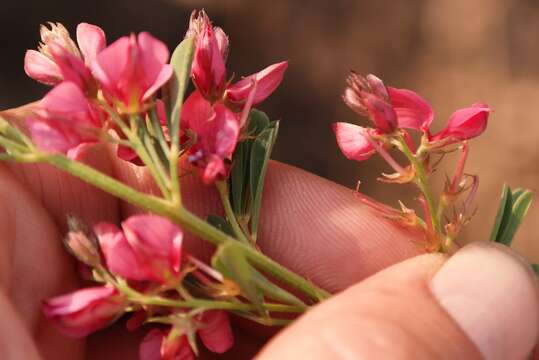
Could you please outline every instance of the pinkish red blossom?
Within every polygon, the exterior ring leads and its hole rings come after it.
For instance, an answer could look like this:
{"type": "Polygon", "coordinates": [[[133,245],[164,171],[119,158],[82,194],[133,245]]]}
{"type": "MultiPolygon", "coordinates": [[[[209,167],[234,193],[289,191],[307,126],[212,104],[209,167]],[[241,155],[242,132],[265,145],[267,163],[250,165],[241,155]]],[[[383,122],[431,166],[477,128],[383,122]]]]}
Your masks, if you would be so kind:
{"type": "Polygon", "coordinates": [[[55,324],[61,332],[67,336],[78,338],[83,337],[106,326],[123,312],[126,305],[125,299],[113,288],[105,286],[83,289],[47,300],[43,305],[43,309],[45,316],[55,324]]]}
{"type": "Polygon", "coordinates": [[[483,133],[486,128],[489,114],[492,110],[486,103],[474,103],[472,106],[458,110],[451,115],[445,128],[437,134],[432,137],[432,143],[441,142],[445,144],[458,142],[476,137],[483,133]]]}
{"type": "Polygon", "coordinates": [[[113,224],[103,223],[97,224],[94,229],[104,256],[107,268],[113,273],[126,279],[142,281],[157,281],[163,283],[167,283],[176,279],[180,272],[183,234],[179,228],[166,219],[155,215],[134,215],[122,223],[123,232],[113,224]]]}
{"type": "Polygon", "coordinates": [[[227,173],[227,168],[225,164],[225,159],[230,159],[232,155],[239,137],[240,130],[239,117],[220,102],[213,105],[205,99],[199,91],[195,91],[186,100],[182,110],[181,118],[183,131],[190,131],[196,135],[196,143],[189,149],[189,161],[202,169],[201,177],[206,184],[210,184],[219,176],[224,177],[227,173]]]}
{"type": "Polygon", "coordinates": [[[27,124],[32,138],[38,147],[46,151],[64,153],[73,158],[77,158],[81,151],[89,145],[97,142],[100,130],[103,123],[103,115],[85,96],[82,91],[74,82],[64,82],[51,90],[41,101],[37,115],[28,119],[27,124]]]}
{"type": "Polygon", "coordinates": [[[25,57],[25,71],[31,78],[48,85],[55,85],[64,80],[73,82],[80,86],[85,92],[95,92],[95,85],[89,69],[90,65],[97,55],[105,46],[106,42],[105,35],[102,29],[94,25],[82,23],[77,26],[77,39],[80,50],[76,45],[63,25],[50,23],[50,29],[43,25],[41,29],[41,43],[38,51],[28,50],[25,57]]]}
{"type": "Polygon", "coordinates": [[[165,44],[146,32],[142,32],[137,36],[133,34],[119,39],[98,54],[92,65],[93,74],[100,84],[105,97],[114,103],[120,112],[130,114],[135,114],[144,110],[144,104],[169,80],[173,73],[172,66],[168,64],[169,52],[165,44]]]}
{"type": "Polygon", "coordinates": [[[204,11],[197,14],[195,11],[191,16],[190,27],[186,35],[195,39],[196,45],[192,68],[192,78],[195,85],[202,96],[211,102],[223,100],[228,105],[236,111],[242,109],[252,91],[253,85],[256,81],[257,86],[252,105],[260,103],[272,94],[282,81],[286,69],[288,65],[286,61],[274,64],[259,72],[246,77],[231,86],[227,81],[225,64],[228,53],[228,38],[221,28],[214,27],[204,11]]]}
{"type": "MultiPolygon", "coordinates": [[[[153,279],[166,283],[177,278],[180,272],[182,249],[183,234],[180,228],[165,218],[153,215],[133,215],[121,224],[127,241],[134,253],[137,260],[146,267],[151,274],[153,279]]],[[[116,253],[112,252],[108,257],[120,256],[116,253]]]]}

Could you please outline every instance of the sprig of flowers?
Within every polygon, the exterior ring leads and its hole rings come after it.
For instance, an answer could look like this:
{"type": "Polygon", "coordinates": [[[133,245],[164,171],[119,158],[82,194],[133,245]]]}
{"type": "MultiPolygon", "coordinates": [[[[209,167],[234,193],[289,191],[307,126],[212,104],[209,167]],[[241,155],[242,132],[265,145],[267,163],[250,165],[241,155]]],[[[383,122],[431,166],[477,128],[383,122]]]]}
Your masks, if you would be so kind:
{"type": "Polygon", "coordinates": [[[492,110],[485,103],[475,103],[469,107],[458,110],[450,116],[444,129],[432,136],[430,128],[434,117],[433,110],[426,100],[411,90],[386,87],[382,81],[373,75],[364,76],[352,72],[348,78],[343,100],[353,111],[371,121],[374,127],[364,127],[352,124],[339,122],[333,126],[339,147],[345,156],[352,160],[365,161],[377,152],[395,172],[391,174],[384,174],[378,179],[384,182],[401,184],[412,183],[416,185],[420,193],[418,199],[424,214],[423,219],[416,215],[415,211],[401,203],[401,210],[379,205],[358,191],[358,197],[385,217],[395,220],[402,225],[423,233],[427,250],[448,252],[454,247],[454,241],[473,214],[472,204],[479,184],[478,176],[465,173],[464,169],[469,151],[468,141],[482,134],[486,128],[489,114],[492,110]],[[446,179],[443,190],[437,194],[432,188],[430,177],[436,170],[441,159],[447,154],[459,150],[460,156],[452,177],[446,179]],[[391,150],[396,150],[403,154],[408,163],[403,165],[391,155],[391,150]],[[414,141],[409,131],[419,133],[420,139],[418,143],[414,141]],[[446,210],[453,208],[453,215],[446,217],[446,210]],[[464,198],[459,204],[459,198],[464,198]]]}

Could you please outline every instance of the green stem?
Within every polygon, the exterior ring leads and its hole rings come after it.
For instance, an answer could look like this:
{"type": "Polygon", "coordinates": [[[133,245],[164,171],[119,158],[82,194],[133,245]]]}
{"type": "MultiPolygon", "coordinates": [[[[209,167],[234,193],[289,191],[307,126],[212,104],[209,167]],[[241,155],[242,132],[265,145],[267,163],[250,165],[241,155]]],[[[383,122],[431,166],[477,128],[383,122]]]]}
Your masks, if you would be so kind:
{"type": "Polygon", "coordinates": [[[422,193],[425,199],[428,208],[431,215],[432,222],[432,226],[435,232],[440,233],[441,229],[440,227],[440,223],[433,197],[430,190],[429,186],[428,179],[425,169],[423,165],[416,157],[410,149],[404,139],[400,138],[399,141],[403,153],[407,158],[410,162],[414,168],[415,172],[415,182],[418,187],[422,193]]]}
{"type": "MultiPolygon", "coordinates": [[[[150,212],[166,217],[194,235],[206,240],[217,246],[230,241],[237,241],[192,213],[183,207],[178,207],[170,202],[157,197],[140,192],[111,177],[104,174],[83,163],[71,160],[61,155],[36,154],[32,162],[45,162],[65,171],[117,197],[150,212]]],[[[238,243],[248,258],[262,270],[270,274],[276,279],[302,292],[313,300],[318,301],[328,298],[331,294],[316,286],[306,279],[289,270],[246,244],[238,243]]]]}
{"type": "Polygon", "coordinates": [[[219,193],[222,204],[227,218],[238,240],[246,244],[249,244],[249,241],[246,236],[239,224],[230,202],[229,193],[228,187],[226,181],[217,181],[215,185],[219,193]]]}

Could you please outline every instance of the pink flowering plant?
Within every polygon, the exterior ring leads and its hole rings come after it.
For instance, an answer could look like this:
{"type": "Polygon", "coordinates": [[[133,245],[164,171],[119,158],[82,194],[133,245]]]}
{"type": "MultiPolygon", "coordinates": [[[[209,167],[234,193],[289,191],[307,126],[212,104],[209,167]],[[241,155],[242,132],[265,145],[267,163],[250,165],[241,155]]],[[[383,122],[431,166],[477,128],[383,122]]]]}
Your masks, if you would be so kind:
{"type": "MultiPolygon", "coordinates": [[[[129,331],[147,325],[148,333],[140,345],[140,359],[189,359],[198,353],[199,341],[212,352],[223,353],[233,346],[234,338],[229,318],[235,315],[263,325],[285,325],[331,294],[265,256],[257,246],[264,178],[280,124],[253,107],[268,98],[279,86],[289,63],[280,61],[254,74],[234,79],[226,66],[230,40],[222,29],[214,26],[204,11],[194,11],[185,38],[171,55],[165,44],[146,32],[125,36],[108,45],[103,29],[83,22],[77,28],[76,43],[61,24],[42,25],[40,49],[27,51],[24,70],[30,77],[52,87],[20,128],[0,118],[0,158],[13,162],[50,164],[144,210],[144,214],[131,216],[120,224],[105,223],[85,224],[73,217],[68,218],[70,232],[65,237],[66,248],[79,260],[83,274],[93,282],[92,286],[44,301],[43,312],[65,336],[84,337],[122,318],[129,331]],[[159,191],[155,194],[144,193],[79,161],[96,143],[113,145],[117,157],[136,166],[146,167],[159,191]],[[180,177],[197,175],[205,185],[217,188],[224,214],[200,218],[183,205],[180,177]],[[215,246],[210,264],[184,250],[183,240],[187,232],[215,246]]],[[[390,221],[419,234],[425,251],[451,253],[458,245],[458,235],[474,214],[474,199],[480,179],[464,171],[470,140],[484,133],[492,109],[479,102],[454,112],[440,132],[430,130],[434,115],[429,103],[413,91],[388,87],[374,75],[364,76],[351,72],[342,98],[351,110],[370,121],[369,127],[342,122],[332,124],[339,148],[349,160],[364,161],[378,153],[387,163],[393,173],[380,175],[384,183],[413,184],[417,189],[421,214],[401,203],[398,209],[383,205],[356,191],[356,198],[390,221]],[[448,176],[442,189],[437,192],[430,179],[447,153],[459,153],[453,176],[448,176]]],[[[531,192],[506,187],[490,239],[509,245],[531,202],[531,192]]]]}

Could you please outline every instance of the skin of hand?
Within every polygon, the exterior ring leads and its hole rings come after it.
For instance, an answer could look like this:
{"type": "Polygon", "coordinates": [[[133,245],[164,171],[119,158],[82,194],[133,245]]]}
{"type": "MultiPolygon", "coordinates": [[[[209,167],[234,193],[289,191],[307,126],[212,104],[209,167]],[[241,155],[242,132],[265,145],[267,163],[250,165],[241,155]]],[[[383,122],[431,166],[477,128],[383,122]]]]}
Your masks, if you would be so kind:
{"type": "MultiPolygon", "coordinates": [[[[486,243],[476,243],[459,250],[451,259],[439,254],[422,254],[421,242],[411,234],[383,219],[358,202],[350,190],[300,170],[278,163],[272,163],[268,172],[262,212],[260,246],[267,255],[337,295],[315,307],[270,340],[266,329],[239,322],[235,326],[236,344],[228,354],[219,356],[203,353],[201,358],[246,359],[256,356],[260,359],[363,359],[380,358],[403,359],[525,359],[537,342],[539,330],[539,294],[537,282],[528,265],[509,249],[486,243]]],[[[62,246],[61,238],[65,232],[65,214],[75,214],[90,224],[99,221],[118,222],[138,210],[47,165],[0,164],[0,320],[0,359],[137,359],[138,343],[148,329],[128,333],[121,322],[83,340],[68,339],[59,334],[41,315],[41,300],[76,289],[79,285],[75,263],[62,246]]],[[[83,161],[143,191],[156,192],[145,170],[114,159],[107,148],[97,147],[83,161]]],[[[193,176],[181,180],[185,205],[201,216],[219,211],[216,191],[204,186],[193,176]]],[[[209,259],[212,247],[188,235],[185,244],[188,251],[203,259],[209,259]]],[[[30,105],[0,113],[5,119],[21,124],[34,106],[30,105]]]]}

